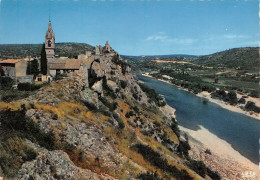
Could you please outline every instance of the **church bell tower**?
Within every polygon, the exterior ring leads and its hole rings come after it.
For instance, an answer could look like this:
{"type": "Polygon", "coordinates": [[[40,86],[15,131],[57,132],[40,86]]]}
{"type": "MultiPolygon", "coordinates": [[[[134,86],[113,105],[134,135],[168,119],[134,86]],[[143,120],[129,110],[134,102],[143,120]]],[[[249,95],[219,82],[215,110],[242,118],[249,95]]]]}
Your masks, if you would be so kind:
{"type": "Polygon", "coordinates": [[[52,62],[54,60],[55,52],[55,37],[52,27],[51,22],[49,19],[49,24],[47,32],[46,30],[45,41],[45,47],[46,55],[48,62],[52,62]]]}

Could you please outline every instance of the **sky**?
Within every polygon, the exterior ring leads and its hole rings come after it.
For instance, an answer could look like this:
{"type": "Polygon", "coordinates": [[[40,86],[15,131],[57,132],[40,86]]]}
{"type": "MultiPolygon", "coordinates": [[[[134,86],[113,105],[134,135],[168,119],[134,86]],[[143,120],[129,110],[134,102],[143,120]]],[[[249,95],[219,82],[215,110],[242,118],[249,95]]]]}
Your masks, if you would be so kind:
{"type": "Polygon", "coordinates": [[[28,44],[43,43],[48,24],[50,17],[55,35],[56,42],[76,42],[87,43],[91,45],[104,45],[105,41],[109,41],[110,45],[120,54],[127,55],[154,55],[177,54],[203,55],[238,47],[258,47],[260,35],[259,26],[259,0],[0,0],[0,44],[28,44]]]}

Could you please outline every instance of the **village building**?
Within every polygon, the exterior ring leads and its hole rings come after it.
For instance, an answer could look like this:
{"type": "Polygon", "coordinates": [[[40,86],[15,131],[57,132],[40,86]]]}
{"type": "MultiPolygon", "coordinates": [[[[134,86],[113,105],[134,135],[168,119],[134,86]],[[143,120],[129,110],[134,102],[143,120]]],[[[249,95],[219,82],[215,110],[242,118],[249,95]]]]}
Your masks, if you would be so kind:
{"type": "Polygon", "coordinates": [[[32,82],[33,78],[33,75],[28,75],[26,74],[27,68],[27,61],[23,59],[8,59],[6,60],[0,61],[1,71],[3,76],[7,76],[13,79],[17,82],[32,82]]]}
{"type": "Polygon", "coordinates": [[[99,56],[102,55],[102,47],[103,46],[99,45],[95,47],[95,55],[99,56]]]}
{"type": "Polygon", "coordinates": [[[54,77],[59,74],[70,73],[70,72],[74,72],[78,73],[81,69],[82,71],[82,60],[76,59],[72,59],[66,58],[68,59],[61,58],[63,59],[55,59],[53,62],[49,63],[50,69],[50,74],[53,78],[54,77]]]}
{"type": "Polygon", "coordinates": [[[78,59],[81,60],[86,59],[92,56],[92,51],[86,51],[85,54],[80,54],[78,55],[78,59]]]}

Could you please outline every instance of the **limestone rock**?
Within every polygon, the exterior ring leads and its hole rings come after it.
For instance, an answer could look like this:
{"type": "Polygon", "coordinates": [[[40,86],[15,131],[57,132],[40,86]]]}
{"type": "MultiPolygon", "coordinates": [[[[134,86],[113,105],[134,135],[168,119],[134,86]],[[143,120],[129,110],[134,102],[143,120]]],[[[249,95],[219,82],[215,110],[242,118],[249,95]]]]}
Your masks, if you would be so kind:
{"type": "Polygon", "coordinates": [[[86,89],[80,92],[80,97],[81,101],[86,102],[90,104],[92,104],[96,107],[98,108],[99,106],[98,94],[93,91],[94,90],[88,89],[86,89]]]}
{"type": "Polygon", "coordinates": [[[114,91],[115,92],[118,87],[118,85],[113,81],[111,80],[109,80],[108,79],[107,84],[109,88],[110,89],[114,91]]]}
{"type": "Polygon", "coordinates": [[[18,173],[18,178],[16,179],[22,179],[26,180],[33,179],[48,179],[53,180],[58,178],[59,179],[102,179],[115,179],[107,175],[100,175],[93,172],[89,170],[76,167],[65,152],[58,150],[56,151],[49,151],[46,153],[39,154],[34,161],[24,163],[18,173]]]}
{"type": "Polygon", "coordinates": [[[90,88],[92,89],[96,92],[100,94],[102,94],[103,90],[102,84],[103,86],[103,80],[101,80],[96,82],[95,82],[93,86],[90,88]]]}
{"type": "Polygon", "coordinates": [[[97,77],[103,77],[104,76],[104,72],[102,67],[101,66],[99,62],[94,61],[91,66],[91,72],[92,76],[97,77]]]}

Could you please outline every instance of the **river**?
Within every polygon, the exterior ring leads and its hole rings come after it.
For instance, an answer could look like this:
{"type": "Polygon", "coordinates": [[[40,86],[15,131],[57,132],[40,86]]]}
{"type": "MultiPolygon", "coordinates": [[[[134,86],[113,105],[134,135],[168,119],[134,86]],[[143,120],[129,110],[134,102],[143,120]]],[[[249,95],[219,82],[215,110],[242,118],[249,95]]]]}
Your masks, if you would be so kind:
{"type": "Polygon", "coordinates": [[[156,90],[157,93],[164,95],[167,102],[170,106],[176,109],[176,113],[177,119],[180,125],[186,128],[194,130],[198,130],[200,125],[207,129],[212,133],[229,143],[234,149],[254,163],[258,165],[259,161],[259,151],[260,125],[260,121],[242,114],[230,111],[223,108],[211,102],[203,103],[203,99],[194,95],[194,94],[181,90],[176,87],[164,82],[148,77],[137,74],[138,79],[144,82],[145,85],[151,88],[156,90]]]}

